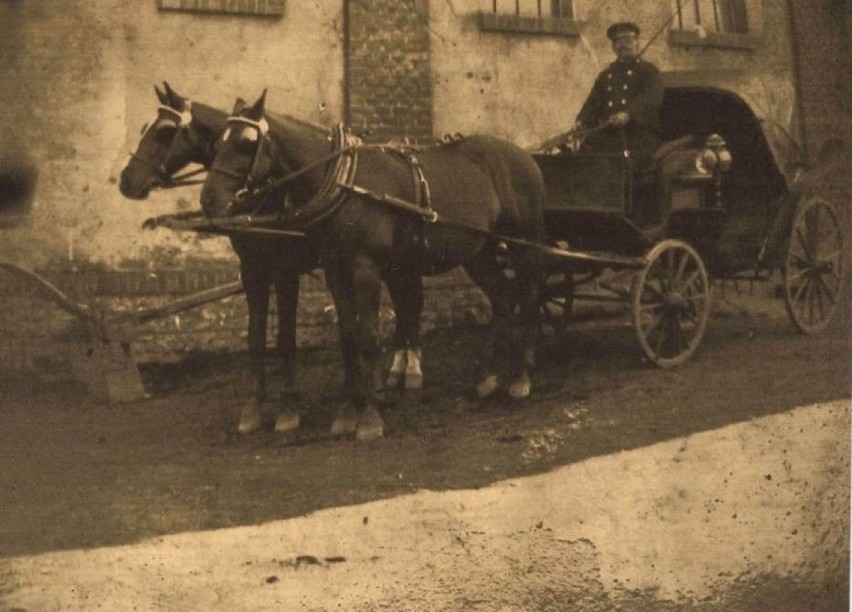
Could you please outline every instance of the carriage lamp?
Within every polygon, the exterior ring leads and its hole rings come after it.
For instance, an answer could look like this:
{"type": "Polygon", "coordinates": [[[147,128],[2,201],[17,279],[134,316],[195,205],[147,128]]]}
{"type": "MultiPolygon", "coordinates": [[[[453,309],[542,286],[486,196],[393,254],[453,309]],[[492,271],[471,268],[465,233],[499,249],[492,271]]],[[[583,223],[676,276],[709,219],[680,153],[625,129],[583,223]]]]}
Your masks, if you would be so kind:
{"type": "Polygon", "coordinates": [[[730,168],[732,164],[732,158],[723,137],[717,133],[713,133],[707,137],[703,148],[696,158],[696,169],[703,174],[710,174],[717,170],[720,172],[727,172],[730,168]]]}

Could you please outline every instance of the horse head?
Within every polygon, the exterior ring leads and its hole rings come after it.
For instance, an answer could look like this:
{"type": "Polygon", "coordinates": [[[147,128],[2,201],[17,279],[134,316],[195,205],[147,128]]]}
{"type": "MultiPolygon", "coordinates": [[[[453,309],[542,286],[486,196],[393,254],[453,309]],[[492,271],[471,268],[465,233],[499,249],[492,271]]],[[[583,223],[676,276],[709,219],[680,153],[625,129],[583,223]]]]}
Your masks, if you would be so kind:
{"type": "Polygon", "coordinates": [[[213,217],[234,214],[241,205],[245,206],[245,200],[250,199],[255,191],[286,173],[289,168],[282,160],[276,140],[270,137],[270,125],[265,108],[266,89],[256,102],[249,106],[241,97],[236,100],[231,116],[227,120],[225,129],[216,148],[216,155],[201,194],[202,209],[207,216],[213,217]]]}
{"type": "Polygon", "coordinates": [[[156,119],[151,123],[143,126],[139,143],[130,160],[121,173],[119,188],[124,196],[133,199],[145,199],[152,189],[178,185],[173,176],[190,163],[198,163],[208,168],[213,158],[213,146],[224,125],[226,114],[206,106],[193,103],[173,90],[168,83],[164,83],[164,91],[154,86],[159,103],[156,119]]]}

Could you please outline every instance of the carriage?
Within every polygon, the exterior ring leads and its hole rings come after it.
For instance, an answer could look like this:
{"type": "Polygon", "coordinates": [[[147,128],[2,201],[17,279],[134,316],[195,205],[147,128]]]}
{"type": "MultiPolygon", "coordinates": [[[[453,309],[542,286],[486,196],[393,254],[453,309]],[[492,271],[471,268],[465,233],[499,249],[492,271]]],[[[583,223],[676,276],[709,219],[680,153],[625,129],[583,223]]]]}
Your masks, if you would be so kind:
{"type": "MultiPolygon", "coordinates": [[[[603,156],[524,151],[506,140],[484,136],[454,137],[437,146],[364,145],[342,125],[329,130],[265,110],[266,91],[251,106],[239,98],[231,114],[186,99],[169,88],[157,92],[160,103],[156,122],[146,130],[121,178],[120,189],[129,198],[144,199],[152,188],[188,184],[180,171],[193,161],[209,171],[201,193],[202,211],[152,218],[145,226],[229,235],[240,258],[242,274],[259,274],[249,288],[249,346],[256,383],[254,403],[244,409],[239,429],[243,434],[258,428],[265,394],[264,354],[269,278],[263,270],[282,268],[284,294],[292,293],[285,323],[290,334],[278,342],[293,349],[297,276],[308,270],[292,264],[294,254],[308,255],[322,265],[339,313],[347,385],[357,418],[343,407],[332,425],[332,433],[356,431],[359,438],[381,436],[384,427],[371,390],[379,391],[378,295],[384,281],[397,312],[393,359],[386,385],[420,385],[419,320],[423,302],[421,277],[462,265],[492,303],[494,337],[475,391],[484,398],[502,387],[517,400],[528,395],[536,329],[542,317],[558,330],[569,323],[575,299],[628,302],[640,346],[649,360],[662,368],[684,364],[699,346],[709,318],[712,278],[766,279],[781,270],[787,309],[796,327],[807,334],[825,329],[840,306],[844,278],[841,226],[833,205],[814,195],[816,185],[833,167],[827,162],[809,173],[793,138],[773,123],[758,118],[743,97],[707,82],[704,73],[692,84],[681,74],[666,87],[662,112],[664,144],[655,156],[656,170],[639,175],[631,171],[629,155],[603,156]],[[646,228],[647,212],[663,209],[665,223],[646,228]],[[254,258],[261,242],[272,249],[254,258]]],[[[298,417],[285,407],[283,431],[298,427],[298,417]]],[[[290,371],[293,350],[284,350],[286,369],[290,371]]]]}
{"type": "Polygon", "coordinates": [[[661,112],[664,141],[649,172],[636,178],[631,171],[629,156],[579,153],[535,154],[549,191],[544,223],[554,248],[546,248],[547,279],[542,304],[543,319],[559,331],[569,323],[574,299],[627,302],[641,349],[649,360],[662,368],[683,364],[697,349],[707,325],[712,281],[716,279],[768,280],[780,272],[786,309],[795,327],[804,334],[825,330],[840,306],[844,279],[841,224],[836,207],[814,193],[814,188],[839,160],[823,159],[809,171],[795,142],[781,127],[758,118],[743,98],[728,90],[683,81],[678,82],[668,82],[661,112]],[[641,225],[650,208],[670,210],[666,224],[649,228],[641,225]]]}

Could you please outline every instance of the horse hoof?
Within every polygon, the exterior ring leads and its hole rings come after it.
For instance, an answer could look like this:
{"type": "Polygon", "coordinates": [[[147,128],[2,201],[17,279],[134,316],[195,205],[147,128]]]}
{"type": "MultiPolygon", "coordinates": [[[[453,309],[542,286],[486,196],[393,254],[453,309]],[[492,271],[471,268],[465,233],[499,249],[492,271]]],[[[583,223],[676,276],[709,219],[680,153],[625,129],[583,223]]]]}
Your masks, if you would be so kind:
{"type": "Polygon", "coordinates": [[[423,378],[422,374],[407,374],[405,378],[405,390],[417,390],[422,389],[423,383],[423,378]]]}
{"type": "Polygon", "coordinates": [[[403,372],[395,372],[391,371],[388,375],[385,382],[385,387],[389,389],[394,389],[400,386],[403,378],[403,372]]]}
{"type": "Polygon", "coordinates": [[[253,405],[246,407],[243,411],[240,418],[237,429],[238,433],[243,434],[248,434],[253,432],[260,428],[261,424],[261,414],[257,407],[253,405]]]}
{"type": "Polygon", "coordinates": [[[394,352],[392,363],[384,385],[389,389],[394,389],[398,387],[402,384],[405,375],[406,363],[406,349],[399,349],[394,352]]]}
{"type": "Polygon", "coordinates": [[[496,374],[491,374],[474,387],[479,398],[486,398],[495,392],[499,386],[499,381],[496,374]]]}
{"type": "Polygon", "coordinates": [[[299,414],[291,411],[286,411],[279,414],[275,423],[275,433],[286,433],[297,429],[300,424],[300,418],[299,414]]]}
{"type": "Polygon", "coordinates": [[[511,398],[517,400],[524,399],[529,396],[531,389],[531,382],[528,377],[524,377],[514,382],[509,386],[508,393],[511,398]]]}
{"type": "Polygon", "coordinates": [[[331,436],[336,437],[350,435],[355,433],[357,425],[356,419],[354,417],[346,416],[341,416],[334,419],[331,428],[331,436]]]}
{"type": "Polygon", "coordinates": [[[363,441],[373,440],[383,437],[384,433],[384,423],[378,411],[374,408],[367,408],[358,420],[356,434],[356,440],[363,441]]]}

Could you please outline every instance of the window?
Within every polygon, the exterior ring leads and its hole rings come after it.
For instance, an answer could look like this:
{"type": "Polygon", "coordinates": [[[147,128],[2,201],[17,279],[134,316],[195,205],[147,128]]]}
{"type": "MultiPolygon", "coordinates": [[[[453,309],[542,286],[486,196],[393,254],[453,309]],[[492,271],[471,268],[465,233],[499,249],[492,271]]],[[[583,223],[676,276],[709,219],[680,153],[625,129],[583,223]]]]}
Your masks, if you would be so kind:
{"type": "Polygon", "coordinates": [[[490,11],[481,11],[481,28],[486,31],[514,32],[532,34],[545,34],[569,36],[576,36],[578,32],[574,19],[573,4],[572,0],[490,0],[490,11]]]}
{"type": "Polygon", "coordinates": [[[699,26],[708,32],[714,32],[744,34],[749,32],[749,28],[747,15],[746,0],[682,0],[676,3],[678,29],[691,30],[699,26]]]}
{"type": "Polygon", "coordinates": [[[265,17],[281,17],[284,12],[284,0],[157,0],[158,9],[162,11],[169,11],[203,13],[222,13],[240,15],[249,15],[265,17]]]}
{"type": "Polygon", "coordinates": [[[749,19],[749,8],[758,8],[758,21],[760,16],[760,6],[756,0],[674,0],[674,21],[669,34],[670,44],[685,46],[695,46],[750,50],[757,49],[758,39],[751,30],[749,19]]]}
{"type": "Polygon", "coordinates": [[[573,5],[571,0],[492,0],[492,13],[499,15],[512,15],[543,18],[573,19],[573,5]]]}

